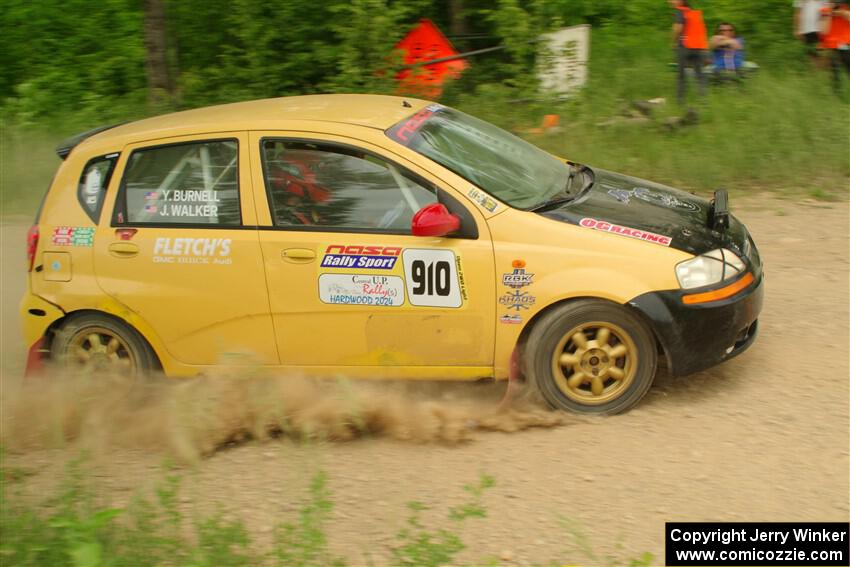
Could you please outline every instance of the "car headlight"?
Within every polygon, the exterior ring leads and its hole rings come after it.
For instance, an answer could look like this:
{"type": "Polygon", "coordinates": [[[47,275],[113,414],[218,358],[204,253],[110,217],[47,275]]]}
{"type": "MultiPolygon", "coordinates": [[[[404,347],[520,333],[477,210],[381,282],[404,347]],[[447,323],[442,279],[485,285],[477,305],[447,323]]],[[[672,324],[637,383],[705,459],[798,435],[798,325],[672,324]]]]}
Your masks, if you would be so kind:
{"type": "Polygon", "coordinates": [[[680,263],[676,267],[676,274],[680,287],[684,289],[690,289],[718,283],[735,277],[744,271],[746,266],[739,256],[730,250],[725,248],[715,250],[680,263]]]}

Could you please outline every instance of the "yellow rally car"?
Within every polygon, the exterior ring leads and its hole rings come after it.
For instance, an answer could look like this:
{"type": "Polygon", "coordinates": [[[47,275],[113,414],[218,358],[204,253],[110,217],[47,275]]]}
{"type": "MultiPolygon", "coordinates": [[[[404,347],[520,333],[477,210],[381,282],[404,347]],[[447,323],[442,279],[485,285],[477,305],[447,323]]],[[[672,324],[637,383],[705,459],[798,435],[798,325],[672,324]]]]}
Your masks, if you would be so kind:
{"type": "Polygon", "coordinates": [[[381,378],[466,380],[526,376],[554,407],[589,413],[615,413],[634,405],[650,388],[661,355],[673,375],[691,374],[739,354],[754,341],[763,294],[761,261],[746,228],[729,213],[723,191],[711,202],[673,189],[557,158],[492,125],[445,106],[407,98],[364,95],[325,95],[263,100],[188,111],[85,132],[56,149],[63,160],[29,235],[29,287],[21,308],[31,370],[46,356],[66,365],[134,373],[160,369],[168,376],[190,376],[217,366],[259,366],[317,375],[381,378]]]}

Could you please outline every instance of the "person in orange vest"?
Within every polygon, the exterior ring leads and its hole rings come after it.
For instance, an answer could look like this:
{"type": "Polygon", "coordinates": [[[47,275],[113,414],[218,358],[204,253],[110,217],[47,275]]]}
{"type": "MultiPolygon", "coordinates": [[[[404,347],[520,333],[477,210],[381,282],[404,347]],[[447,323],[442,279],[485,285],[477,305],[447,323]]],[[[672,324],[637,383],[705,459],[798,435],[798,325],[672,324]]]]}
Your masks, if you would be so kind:
{"type": "Polygon", "coordinates": [[[708,45],[707,33],[701,10],[692,9],[689,0],[670,0],[670,5],[675,9],[675,20],[672,28],[674,45],[678,56],[678,83],[677,96],[680,104],[685,103],[686,93],[686,69],[689,65],[694,68],[700,97],[705,95],[705,76],[703,72],[703,66],[708,45]]]}
{"type": "Polygon", "coordinates": [[[831,50],[831,58],[834,86],[837,92],[840,92],[840,69],[842,66],[850,77],[850,5],[845,2],[827,2],[827,6],[822,9],[823,32],[821,45],[824,49],[831,50]]]}

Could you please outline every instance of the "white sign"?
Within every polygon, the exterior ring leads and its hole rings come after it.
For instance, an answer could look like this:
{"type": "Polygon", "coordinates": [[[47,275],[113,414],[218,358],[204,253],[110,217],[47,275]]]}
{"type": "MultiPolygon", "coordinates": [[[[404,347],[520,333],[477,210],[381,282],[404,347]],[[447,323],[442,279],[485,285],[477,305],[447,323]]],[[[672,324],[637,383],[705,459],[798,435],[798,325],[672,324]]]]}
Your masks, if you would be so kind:
{"type": "Polygon", "coordinates": [[[417,306],[442,307],[456,308],[462,306],[462,299],[458,276],[456,257],[453,251],[449,250],[423,249],[405,249],[402,254],[408,297],[411,304],[417,306]]]}
{"type": "Polygon", "coordinates": [[[586,82],[590,40],[590,25],[585,24],[566,28],[541,36],[541,52],[538,57],[538,75],[542,89],[554,94],[566,94],[583,86],[586,82]]]}
{"type": "Polygon", "coordinates": [[[402,278],[397,276],[336,274],[322,274],[319,278],[319,292],[321,301],[330,304],[360,305],[375,306],[400,306],[404,304],[405,298],[402,278]]]}

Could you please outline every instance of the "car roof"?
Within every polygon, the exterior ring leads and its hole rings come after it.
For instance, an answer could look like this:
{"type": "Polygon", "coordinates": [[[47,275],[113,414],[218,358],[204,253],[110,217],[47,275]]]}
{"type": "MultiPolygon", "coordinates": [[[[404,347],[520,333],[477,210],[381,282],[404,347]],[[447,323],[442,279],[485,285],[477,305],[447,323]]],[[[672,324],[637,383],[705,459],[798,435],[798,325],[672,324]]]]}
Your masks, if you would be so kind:
{"type": "Polygon", "coordinates": [[[312,121],[340,123],[385,130],[404,118],[416,112],[431,102],[414,98],[379,95],[357,94],[328,94],[285,97],[241,102],[200,108],[163,115],[92,131],[90,136],[80,135],[80,139],[73,138],[60,147],[64,152],[63,157],[72,151],[77,144],[95,147],[111,145],[115,149],[124,144],[144,140],[206,132],[285,128],[312,121]]]}

